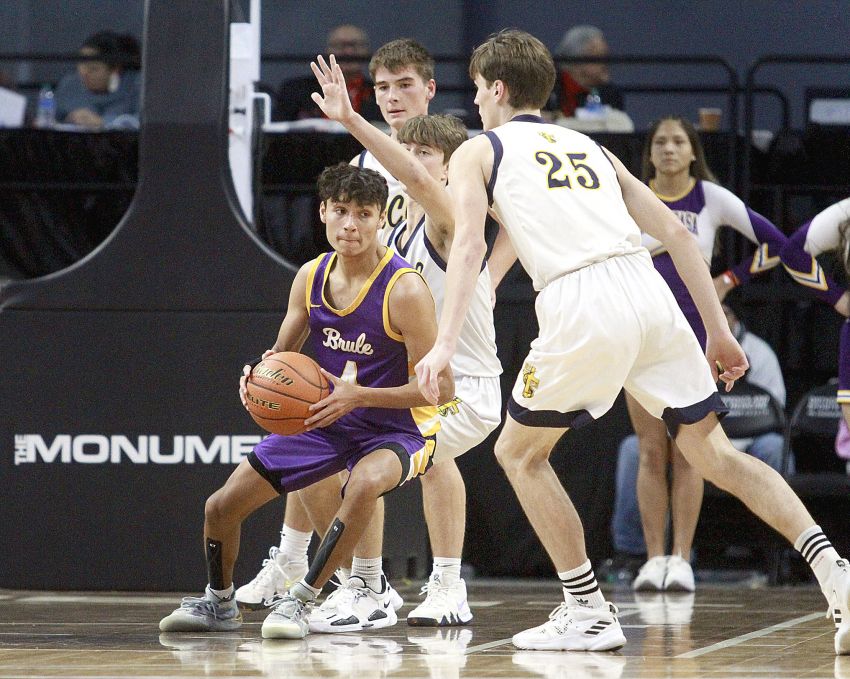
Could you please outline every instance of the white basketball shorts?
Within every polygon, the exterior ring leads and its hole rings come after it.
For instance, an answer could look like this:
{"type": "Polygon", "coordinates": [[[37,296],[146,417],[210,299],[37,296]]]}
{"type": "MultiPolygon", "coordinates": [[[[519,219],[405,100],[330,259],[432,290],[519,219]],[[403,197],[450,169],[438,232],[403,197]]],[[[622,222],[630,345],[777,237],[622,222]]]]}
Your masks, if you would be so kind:
{"type": "Polygon", "coordinates": [[[648,252],[612,257],[570,273],[548,284],[537,296],[536,310],[540,328],[515,384],[508,410],[516,421],[531,426],[554,427],[580,427],[609,411],[623,386],[651,414],[675,425],[700,421],[708,412],[724,410],[702,349],[663,278],[655,271],[648,252]]]}
{"type": "Polygon", "coordinates": [[[481,443],[501,422],[501,398],[500,381],[498,377],[483,377],[461,376],[455,382],[455,399],[439,407],[441,429],[436,435],[436,446],[432,463],[437,464],[441,461],[455,458],[481,443]]]}

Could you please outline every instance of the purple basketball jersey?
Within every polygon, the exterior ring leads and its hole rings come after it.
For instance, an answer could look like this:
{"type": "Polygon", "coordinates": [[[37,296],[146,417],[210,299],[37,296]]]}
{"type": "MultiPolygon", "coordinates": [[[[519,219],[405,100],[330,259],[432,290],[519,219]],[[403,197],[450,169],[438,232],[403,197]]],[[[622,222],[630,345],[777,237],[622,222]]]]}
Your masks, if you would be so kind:
{"type": "MultiPolygon", "coordinates": [[[[378,449],[389,449],[397,454],[403,468],[399,484],[425,472],[429,467],[434,448],[434,435],[439,429],[439,414],[434,406],[410,409],[359,408],[348,413],[328,426],[292,436],[269,435],[256,446],[248,462],[276,488],[288,492],[302,488],[344,469],[351,470],[360,459],[378,449]]],[[[366,387],[392,387],[406,385],[410,379],[407,350],[403,337],[394,331],[389,325],[388,298],[393,285],[401,275],[419,275],[400,257],[389,248],[355,299],[344,309],[336,309],[327,300],[325,293],[328,276],[336,258],[336,253],[326,253],[315,260],[307,281],[307,305],[310,333],[308,340],[311,354],[326,371],[366,387]]]]}
{"type": "MultiPolygon", "coordinates": [[[[336,253],[327,253],[319,258],[308,280],[309,345],[313,356],[324,369],[338,377],[351,380],[365,387],[392,387],[407,384],[410,378],[409,364],[404,338],[393,330],[389,325],[388,299],[391,288],[401,275],[417,275],[405,260],[388,248],[385,254],[355,300],[346,309],[336,309],[328,303],[325,294],[328,275],[336,258],[336,253]]],[[[337,425],[386,429],[418,434],[431,432],[421,432],[410,409],[363,408],[354,410],[339,420],[337,425]]]]}

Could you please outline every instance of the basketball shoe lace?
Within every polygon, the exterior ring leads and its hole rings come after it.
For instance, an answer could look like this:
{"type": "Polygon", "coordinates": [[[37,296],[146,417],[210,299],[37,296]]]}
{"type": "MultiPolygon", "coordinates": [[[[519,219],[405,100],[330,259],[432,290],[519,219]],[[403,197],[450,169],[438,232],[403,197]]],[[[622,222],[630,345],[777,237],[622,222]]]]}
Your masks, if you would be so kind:
{"type": "Polygon", "coordinates": [[[432,578],[421,588],[420,595],[425,595],[425,604],[429,605],[433,608],[440,610],[454,610],[457,606],[451,596],[451,586],[443,584],[438,580],[432,578]]]}
{"type": "MultiPolygon", "coordinates": [[[[557,606],[549,615],[550,624],[554,627],[558,634],[564,634],[570,623],[571,623],[576,612],[587,612],[593,610],[589,608],[564,601],[557,606]]],[[[607,602],[605,607],[615,618],[619,612],[619,610],[613,603],[607,602]]]]}
{"type": "Polygon", "coordinates": [[[336,611],[340,606],[356,601],[358,595],[364,597],[365,593],[358,593],[355,589],[350,587],[346,584],[341,584],[332,580],[330,581],[336,588],[327,596],[325,600],[316,610],[320,613],[325,613],[331,611],[336,611]]]}
{"type": "Polygon", "coordinates": [[[261,569],[251,584],[262,592],[263,599],[267,600],[267,604],[291,584],[286,572],[278,562],[277,558],[280,552],[278,547],[274,546],[269,549],[269,558],[263,560],[261,569]],[[267,597],[265,592],[271,592],[267,597]]]}
{"type": "Polygon", "coordinates": [[[192,615],[209,616],[217,620],[225,620],[233,617],[232,609],[221,605],[222,602],[213,601],[205,597],[188,597],[182,597],[180,609],[184,609],[192,615]]]}

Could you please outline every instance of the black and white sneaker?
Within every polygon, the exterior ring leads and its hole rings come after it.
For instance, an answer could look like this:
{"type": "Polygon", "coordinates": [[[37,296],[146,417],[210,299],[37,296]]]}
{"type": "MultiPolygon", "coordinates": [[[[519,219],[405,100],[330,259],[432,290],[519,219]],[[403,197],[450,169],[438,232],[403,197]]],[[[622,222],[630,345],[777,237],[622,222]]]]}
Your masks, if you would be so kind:
{"type": "Polygon", "coordinates": [[[341,587],[332,593],[322,605],[311,613],[309,620],[309,628],[311,632],[326,633],[336,633],[388,627],[397,624],[397,616],[392,595],[394,591],[389,585],[386,579],[382,574],[381,579],[381,591],[372,590],[359,576],[352,576],[345,587],[341,587]]]}

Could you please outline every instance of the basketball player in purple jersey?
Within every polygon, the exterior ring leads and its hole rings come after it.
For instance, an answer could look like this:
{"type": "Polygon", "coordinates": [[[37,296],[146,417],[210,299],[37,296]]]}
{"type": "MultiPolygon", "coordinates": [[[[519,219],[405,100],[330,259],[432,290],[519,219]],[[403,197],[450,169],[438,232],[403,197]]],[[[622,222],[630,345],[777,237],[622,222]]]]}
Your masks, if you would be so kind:
{"type": "MultiPolygon", "coordinates": [[[[403,38],[388,42],[377,49],[370,60],[369,71],[375,86],[375,99],[390,130],[389,138],[395,140],[399,129],[410,118],[428,113],[429,103],[435,94],[434,61],[429,52],[415,40],[403,38]]],[[[307,554],[312,532],[312,523],[299,499],[309,493],[313,506],[330,506],[339,499],[339,483],[334,479],[326,479],[304,492],[287,498],[280,546],[271,548],[262,568],[252,580],[237,589],[236,598],[240,605],[252,609],[263,608],[307,571],[307,554]]],[[[371,591],[380,590],[385,579],[381,556],[383,544],[383,501],[379,501],[371,523],[354,553],[353,563],[347,565],[338,575],[341,586],[322,605],[323,612],[328,614],[341,595],[346,600],[353,592],[343,592],[352,576],[359,585],[362,581],[371,591]]],[[[406,217],[406,196],[399,181],[386,170],[367,149],[350,161],[352,165],[377,170],[388,183],[387,218],[379,236],[384,243],[390,231],[406,217]]],[[[452,463],[446,464],[423,480],[423,503],[447,504],[447,512],[453,512],[464,491],[462,479],[452,463]]],[[[383,602],[368,596],[357,598],[358,616],[369,627],[368,617],[376,610],[384,610],[383,602]],[[374,608],[369,611],[369,603],[374,603],[374,608]]],[[[386,592],[395,611],[403,605],[403,601],[391,585],[386,592]]],[[[352,622],[344,631],[363,628],[360,624],[352,622]]],[[[446,539],[452,542],[463,541],[450,534],[446,539]]]]}
{"type": "MultiPolygon", "coordinates": [[[[824,272],[815,257],[827,252],[834,252],[841,262],[846,272],[850,278],[850,198],[845,198],[822,211],[794,232],[781,254],[782,263],[795,281],[813,290],[817,297],[835,308],[837,312],[846,318],[850,315],[850,293],[824,272]]],[[[841,405],[845,423],[850,427],[850,319],[842,325],[839,342],[839,353],[837,402],[841,405]]]]}
{"type": "MultiPolygon", "coordinates": [[[[661,201],[671,209],[694,237],[706,266],[710,267],[718,230],[727,225],[758,246],[755,253],[713,280],[721,302],[732,288],[778,265],[780,252],[786,241],[785,236],[769,221],[748,207],[735,195],[719,185],[707,165],[701,143],[693,124],[681,117],[667,116],[654,122],[648,131],[642,157],[642,177],[661,201]]],[[[637,494],[648,558],[633,582],[636,590],[664,590],[695,591],[695,580],[689,560],[703,496],[703,478],[685,460],[669,436],[663,421],[650,415],[628,392],[626,398],[629,413],[637,438],[640,459],[637,486],[637,494]],[[672,521],[672,548],[669,556],[666,552],[666,530],[669,508],[672,521]],[[673,468],[668,490],[668,462],[673,468]]],[[[645,233],[642,241],[653,256],[653,265],[666,281],[701,345],[705,349],[706,332],[698,310],[664,245],[645,233]]],[[[634,446],[633,440],[624,443],[634,446]]]]}
{"type": "Polygon", "coordinates": [[[835,653],[850,654],[850,570],[782,477],[759,460],[733,449],[715,415],[725,410],[714,383],[719,379],[729,387],[747,371],[746,357],[729,330],[708,271],[692,235],[646,185],[632,175],[618,159],[581,133],[545,123],[540,114],[555,81],[555,65],[546,46],[528,33],[511,29],[494,35],[474,50],[469,68],[485,133],[464,143],[452,157],[448,174],[455,205],[455,233],[447,268],[446,294],[436,344],[416,367],[420,386],[432,404],[439,401],[439,378],[452,357],[486,247],[484,229],[488,209],[495,213],[539,292],[536,307],[540,328],[509,401],[507,418],[495,451],[534,529],[555,564],[565,598],[543,624],[513,636],[514,646],[531,650],[613,650],[626,643],[613,606],[606,601],[587,558],[581,521],[547,458],[567,430],[603,416],[625,386],[653,416],[664,418],[685,458],[716,485],[741,499],[751,510],[795,545],[811,566],[825,596],[836,627],[835,653]],[[705,354],[640,240],[641,230],[664,243],[699,310],[707,335],[705,354]]]}
{"type": "MultiPolygon", "coordinates": [[[[380,244],[376,235],[385,217],[387,184],[377,172],[344,164],[325,169],[319,179],[320,215],[333,250],[302,266],[291,287],[287,312],[271,351],[299,351],[306,338],[334,391],[316,405],[306,433],[285,437],[272,434],[261,441],[206,504],[204,534],[209,582],[203,597],[185,597],[180,607],[160,622],[162,632],[226,631],[242,625],[231,578],[243,519],[282,493],[291,493],[344,470],[350,471],[343,502],[319,548],[309,572],[285,594],[263,623],[263,638],[303,638],[308,632],[307,612],[333,571],[347,560],[370,518],[379,496],[426,471],[430,463],[439,422],[436,409],[427,405],[415,382],[409,381],[409,360],[416,361],[434,344],[436,322],[433,299],[423,278],[391,250],[380,244]]],[[[451,400],[455,386],[448,368],[440,379],[441,399],[451,400]]],[[[240,381],[240,397],[245,404],[245,376],[240,381]]]]}

